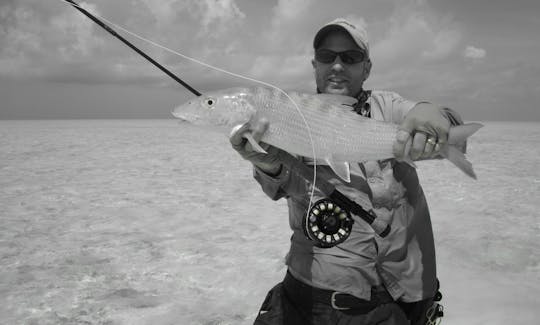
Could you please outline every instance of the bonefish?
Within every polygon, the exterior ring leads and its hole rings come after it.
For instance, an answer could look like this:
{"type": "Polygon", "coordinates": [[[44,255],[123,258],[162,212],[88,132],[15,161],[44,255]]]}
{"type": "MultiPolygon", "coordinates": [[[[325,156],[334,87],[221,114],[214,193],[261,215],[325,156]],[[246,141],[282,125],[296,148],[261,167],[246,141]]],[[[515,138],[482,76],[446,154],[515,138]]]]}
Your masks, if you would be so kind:
{"type": "MultiPolygon", "coordinates": [[[[350,163],[394,158],[392,148],[398,129],[397,124],[364,117],[353,111],[351,107],[340,104],[350,105],[353,98],[344,96],[303,94],[294,92],[287,93],[290,99],[280,90],[261,87],[233,88],[208,93],[187,102],[175,108],[171,113],[176,117],[196,125],[214,126],[228,132],[234,127],[260,119],[266,119],[269,123],[268,128],[261,138],[262,142],[272,145],[295,155],[313,158],[314,154],[318,161],[322,159],[342,180],[350,181],[350,163]],[[296,106],[300,109],[302,115],[297,111],[296,106]]],[[[451,127],[447,143],[441,146],[439,153],[453,163],[470,177],[476,178],[472,165],[456,145],[464,141],[481,127],[478,122],[451,127]]]]}

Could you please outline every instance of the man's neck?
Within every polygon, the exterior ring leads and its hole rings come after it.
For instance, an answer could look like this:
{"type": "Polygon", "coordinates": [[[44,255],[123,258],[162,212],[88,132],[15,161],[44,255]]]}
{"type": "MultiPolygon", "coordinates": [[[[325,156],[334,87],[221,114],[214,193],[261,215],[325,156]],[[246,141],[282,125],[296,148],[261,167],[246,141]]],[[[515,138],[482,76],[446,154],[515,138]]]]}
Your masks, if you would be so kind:
{"type": "Polygon", "coordinates": [[[356,97],[358,101],[354,106],[354,110],[359,114],[366,117],[371,117],[371,109],[370,105],[367,101],[371,95],[371,90],[365,90],[361,89],[360,94],[356,97]]]}
{"type": "MultiPolygon", "coordinates": [[[[371,95],[372,90],[367,90],[361,89],[358,95],[356,96],[351,96],[358,100],[356,104],[354,106],[354,111],[355,111],[359,114],[366,117],[371,117],[371,109],[370,105],[367,101],[371,95]]],[[[323,93],[317,87],[316,92],[319,94],[323,93]]]]}

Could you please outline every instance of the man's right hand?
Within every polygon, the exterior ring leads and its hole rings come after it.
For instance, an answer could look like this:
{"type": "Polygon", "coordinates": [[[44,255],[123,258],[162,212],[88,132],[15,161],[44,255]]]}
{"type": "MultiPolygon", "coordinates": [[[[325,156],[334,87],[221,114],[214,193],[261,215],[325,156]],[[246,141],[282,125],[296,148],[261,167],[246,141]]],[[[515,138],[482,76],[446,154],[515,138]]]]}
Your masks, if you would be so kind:
{"type": "Polygon", "coordinates": [[[281,171],[282,165],[279,157],[281,150],[265,143],[259,142],[269,125],[268,120],[262,119],[254,122],[253,124],[247,123],[232,132],[230,136],[230,141],[233,148],[245,159],[249,161],[256,166],[269,175],[277,175],[281,171]],[[242,137],[246,133],[251,133],[253,137],[268,154],[261,153],[256,151],[246,138],[242,137]]]}

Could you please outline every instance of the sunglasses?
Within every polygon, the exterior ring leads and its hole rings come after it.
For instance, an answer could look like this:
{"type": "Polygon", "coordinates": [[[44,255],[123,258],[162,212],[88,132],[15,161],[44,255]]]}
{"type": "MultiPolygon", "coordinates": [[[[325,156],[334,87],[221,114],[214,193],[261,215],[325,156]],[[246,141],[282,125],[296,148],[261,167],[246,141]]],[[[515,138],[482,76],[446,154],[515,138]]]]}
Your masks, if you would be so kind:
{"type": "Polygon", "coordinates": [[[352,64],[359,63],[365,60],[366,56],[365,52],[358,50],[349,50],[340,52],[336,52],[328,49],[319,49],[315,51],[315,59],[319,62],[328,64],[334,62],[337,56],[339,56],[342,62],[346,64],[352,64]]]}

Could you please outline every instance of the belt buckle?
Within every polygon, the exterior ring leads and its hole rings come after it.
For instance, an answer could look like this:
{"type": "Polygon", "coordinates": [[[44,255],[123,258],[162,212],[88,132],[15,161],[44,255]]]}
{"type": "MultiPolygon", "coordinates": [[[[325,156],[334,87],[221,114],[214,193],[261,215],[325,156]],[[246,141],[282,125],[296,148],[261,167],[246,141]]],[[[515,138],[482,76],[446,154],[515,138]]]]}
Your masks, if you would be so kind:
{"type": "Polygon", "coordinates": [[[331,305],[333,309],[338,310],[348,310],[352,308],[345,307],[345,308],[337,306],[335,303],[336,301],[336,295],[338,294],[342,294],[342,293],[334,291],[331,296],[331,305]]]}

